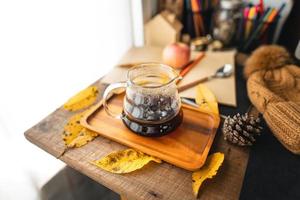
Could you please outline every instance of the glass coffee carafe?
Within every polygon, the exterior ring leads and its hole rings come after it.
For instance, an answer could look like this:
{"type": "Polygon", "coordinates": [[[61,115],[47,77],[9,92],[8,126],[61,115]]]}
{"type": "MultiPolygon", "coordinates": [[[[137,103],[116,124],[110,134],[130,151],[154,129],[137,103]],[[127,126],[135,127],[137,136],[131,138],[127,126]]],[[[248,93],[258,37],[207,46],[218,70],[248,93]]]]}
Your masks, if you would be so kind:
{"type": "Polygon", "coordinates": [[[103,98],[103,105],[106,111],[110,116],[121,119],[126,126],[132,131],[143,136],[162,136],[167,134],[174,130],[181,124],[183,116],[181,108],[181,102],[178,93],[176,83],[180,77],[174,69],[166,65],[155,63],[148,63],[146,64],[140,64],[128,70],[126,82],[113,83],[106,88],[103,98]],[[112,91],[121,88],[126,88],[126,94],[124,98],[123,108],[123,112],[120,114],[113,113],[107,105],[107,101],[112,91]]]}

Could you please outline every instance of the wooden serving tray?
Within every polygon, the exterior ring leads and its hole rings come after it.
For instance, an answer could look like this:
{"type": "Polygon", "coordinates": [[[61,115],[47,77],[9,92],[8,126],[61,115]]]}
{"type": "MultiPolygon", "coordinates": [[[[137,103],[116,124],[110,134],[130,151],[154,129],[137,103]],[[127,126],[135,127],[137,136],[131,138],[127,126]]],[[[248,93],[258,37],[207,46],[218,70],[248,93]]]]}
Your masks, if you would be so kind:
{"type": "MultiPolygon", "coordinates": [[[[101,101],[85,114],[80,123],[85,127],[98,133],[103,136],[120,143],[161,159],[182,168],[193,171],[200,168],[204,164],[219,125],[220,119],[216,114],[202,112],[192,107],[183,105],[183,122],[176,130],[166,136],[158,137],[143,137],[132,132],[123,124],[122,120],[115,119],[107,115],[102,106],[102,101],[101,101]]],[[[109,105],[112,110],[121,113],[124,95],[117,95],[110,99],[109,105]]]]}

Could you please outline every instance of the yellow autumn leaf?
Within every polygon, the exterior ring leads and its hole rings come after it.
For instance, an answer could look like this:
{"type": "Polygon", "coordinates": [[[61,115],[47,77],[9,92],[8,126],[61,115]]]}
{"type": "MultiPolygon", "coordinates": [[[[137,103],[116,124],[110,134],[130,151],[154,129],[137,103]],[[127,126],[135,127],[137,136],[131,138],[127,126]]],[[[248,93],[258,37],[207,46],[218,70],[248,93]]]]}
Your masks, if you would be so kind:
{"type": "Polygon", "coordinates": [[[200,170],[196,171],[192,174],[192,178],[193,184],[192,183],[193,192],[196,197],[198,196],[198,192],[201,185],[206,179],[211,178],[216,175],[219,168],[222,164],[224,159],[224,154],[219,152],[217,153],[211,154],[206,160],[206,162],[202,168],[200,170]]]}
{"type": "Polygon", "coordinates": [[[119,174],[131,172],[141,168],[145,165],[151,161],[158,162],[156,163],[161,163],[161,160],[159,159],[143,153],[144,152],[137,151],[133,149],[125,149],[127,150],[123,150],[115,152],[114,152],[104,157],[99,160],[93,161],[92,163],[100,168],[110,172],[119,174]]]}
{"type": "Polygon", "coordinates": [[[84,127],[80,124],[80,120],[83,116],[85,113],[86,112],[81,112],[83,113],[76,114],[71,117],[68,122],[64,127],[63,135],[63,139],[65,143],[65,145],[69,148],[76,147],[80,147],[84,145],[99,135],[95,132],[89,130],[84,127]]]}
{"type": "Polygon", "coordinates": [[[200,106],[200,110],[202,110],[208,112],[212,112],[216,114],[219,114],[219,112],[217,100],[215,96],[211,91],[209,88],[202,84],[199,84],[196,88],[196,103],[200,106]]]}
{"type": "Polygon", "coordinates": [[[64,105],[64,108],[67,110],[72,111],[76,111],[87,107],[93,104],[97,98],[98,90],[96,86],[91,86],[81,91],[77,94],[69,99],[64,105]]]}

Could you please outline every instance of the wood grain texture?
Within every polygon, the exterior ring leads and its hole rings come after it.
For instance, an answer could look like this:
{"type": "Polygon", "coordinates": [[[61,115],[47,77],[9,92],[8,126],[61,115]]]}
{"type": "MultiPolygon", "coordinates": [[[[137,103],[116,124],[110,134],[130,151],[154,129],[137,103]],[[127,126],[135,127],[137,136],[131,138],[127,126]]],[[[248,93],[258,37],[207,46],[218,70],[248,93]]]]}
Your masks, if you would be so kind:
{"type": "MultiPolygon", "coordinates": [[[[191,176],[192,172],[179,168],[167,163],[158,164],[156,163],[151,163],[140,170],[124,175],[112,174],[98,168],[90,163],[90,161],[98,159],[114,151],[125,149],[127,147],[100,136],[83,147],[68,150],[60,159],[73,168],[88,176],[103,185],[131,200],[139,199],[148,200],[157,199],[180,200],[191,200],[195,199],[192,192],[192,180],[191,176]]],[[[233,200],[239,198],[239,196],[248,159],[248,150],[228,144],[218,132],[215,139],[210,153],[215,152],[223,152],[225,155],[225,160],[217,175],[213,179],[205,181],[200,192],[200,199],[212,199],[216,200],[221,199],[233,200]]],[[[64,145],[61,134],[64,126],[67,121],[74,113],[69,112],[59,108],[32,128],[25,132],[25,137],[30,141],[55,157],[58,157],[64,149],[64,145]]],[[[98,86],[100,92],[106,87],[98,81],[94,84],[98,86]]]]}
{"type": "MultiPolygon", "coordinates": [[[[122,120],[111,117],[106,113],[102,105],[102,101],[101,101],[81,119],[81,124],[87,128],[94,131],[107,138],[161,159],[174,165],[191,171],[199,169],[204,164],[213,141],[219,124],[220,117],[212,113],[208,113],[200,112],[187,106],[182,105],[183,115],[183,121],[177,129],[171,133],[162,137],[146,137],[140,136],[132,132],[123,124],[122,120]]],[[[116,95],[111,98],[109,104],[110,108],[114,113],[118,113],[122,112],[124,95],[124,94],[116,95]]]]}

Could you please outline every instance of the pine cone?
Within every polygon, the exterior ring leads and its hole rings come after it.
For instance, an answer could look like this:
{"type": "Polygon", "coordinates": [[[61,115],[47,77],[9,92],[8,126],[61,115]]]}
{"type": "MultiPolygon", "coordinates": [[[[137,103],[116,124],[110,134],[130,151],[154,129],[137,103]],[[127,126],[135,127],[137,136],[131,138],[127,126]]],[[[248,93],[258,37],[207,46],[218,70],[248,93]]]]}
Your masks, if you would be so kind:
{"type": "Polygon", "coordinates": [[[250,146],[255,142],[256,138],[256,136],[260,135],[262,128],[263,127],[259,126],[260,121],[259,117],[255,118],[254,116],[251,116],[246,113],[244,115],[240,115],[239,113],[232,117],[228,116],[225,120],[223,126],[222,131],[224,135],[224,139],[231,142],[232,143],[242,146],[250,146]]]}

